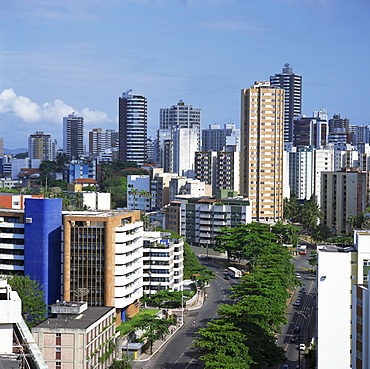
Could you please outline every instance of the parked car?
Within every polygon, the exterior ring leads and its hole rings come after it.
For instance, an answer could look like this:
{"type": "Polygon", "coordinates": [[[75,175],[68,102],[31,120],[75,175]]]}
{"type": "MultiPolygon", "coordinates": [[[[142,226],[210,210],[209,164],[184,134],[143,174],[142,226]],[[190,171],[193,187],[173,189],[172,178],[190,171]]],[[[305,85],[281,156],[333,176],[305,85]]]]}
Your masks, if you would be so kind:
{"type": "Polygon", "coordinates": [[[303,343],[302,342],[299,346],[299,350],[304,351],[306,350],[306,345],[303,343]]]}
{"type": "Polygon", "coordinates": [[[289,366],[286,364],[284,364],[282,368],[283,369],[289,369],[289,366]]]}
{"type": "Polygon", "coordinates": [[[300,300],[296,300],[293,304],[295,306],[300,306],[300,300]]]}

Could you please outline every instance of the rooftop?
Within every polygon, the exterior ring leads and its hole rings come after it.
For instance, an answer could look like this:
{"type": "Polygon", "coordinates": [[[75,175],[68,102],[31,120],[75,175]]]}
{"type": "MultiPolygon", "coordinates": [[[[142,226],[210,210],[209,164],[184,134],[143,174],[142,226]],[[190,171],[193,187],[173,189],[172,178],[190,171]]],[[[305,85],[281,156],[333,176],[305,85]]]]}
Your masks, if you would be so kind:
{"type": "Polygon", "coordinates": [[[62,317],[58,317],[54,314],[33,328],[35,329],[74,329],[86,329],[94,323],[105,315],[110,312],[115,313],[115,307],[90,307],[82,313],[78,315],[74,318],[68,317],[69,318],[62,317]]]}

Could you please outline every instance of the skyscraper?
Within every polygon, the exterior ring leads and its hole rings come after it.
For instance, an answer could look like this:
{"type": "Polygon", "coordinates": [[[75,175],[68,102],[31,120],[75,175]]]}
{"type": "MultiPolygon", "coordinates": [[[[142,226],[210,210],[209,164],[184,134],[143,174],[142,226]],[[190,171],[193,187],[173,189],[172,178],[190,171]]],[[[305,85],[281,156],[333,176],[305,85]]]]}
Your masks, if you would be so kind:
{"type": "Polygon", "coordinates": [[[276,74],[270,77],[270,84],[273,86],[277,86],[285,90],[284,118],[284,142],[292,142],[293,128],[293,119],[301,114],[302,81],[302,77],[299,75],[293,73],[293,70],[290,65],[286,63],[283,68],[281,74],[276,74]]]}
{"type": "Polygon", "coordinates": [[[125,162],[131,161],[135,162],[139,165],[145,164],[147,160],[146,145],[147,147],[147,101],[146,97],[139,95],[134,95],[130,89],[122,94],[122,97],[119,97],[119,159],[125,162]]]}
{"type": "Polygon", "coordinates": [[[84,117],[78,117],[74,112],[66,117],[63,117],[63,150],[70,158],[74,157],[79,156],[84,154],[84,117]]]}
{"type": "Polygon", "coordinates": [[[41,131],[37,131],[36,133],[29,136],[28,143],[28,156],[32,159],[51,160],[51,161],[55,160],[56,155],[57,151],[57,140],[52,140],[50,135],[46,135],[41,131]]]}
{"type": "Polygon", "coordinates": [[[284,143],[283,139],[284,125],[284,90],[266,82],[257,82],[248,89],[242,89],[241,94],[241,172],[240,194],[252,201],[252,220],[259,222],[273,222],[282,219],[283,213],[283,159],[284,143]]]}
{"type": "Polygon", "coordinates": [[[176,106],[175,104],[169,108],[164,108],[160,109],[160,128],[158,131],[158,144],[159,146],[157,150],[160,164],[166,171],[173,171],[181,175],[192,177],[194,173],[194,166],[195,152],[200,150],[201,109],[194,109],[192,105],[186,105],[181,99],[176,106]]]}

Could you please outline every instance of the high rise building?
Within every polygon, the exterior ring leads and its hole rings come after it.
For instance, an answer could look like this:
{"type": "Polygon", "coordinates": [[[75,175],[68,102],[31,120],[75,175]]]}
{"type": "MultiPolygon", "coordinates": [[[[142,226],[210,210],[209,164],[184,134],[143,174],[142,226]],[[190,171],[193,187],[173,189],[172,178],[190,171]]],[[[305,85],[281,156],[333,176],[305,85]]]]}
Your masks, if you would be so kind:
{"type": "Polygon", "coordinates": [[[336,235],[342,233],[347,233],[351,230],[348,222],[349,216],[358,216],[366,210],[367,187],[367,172],[353,171],[347,171],[340,172],[323,172],[321,175],[321,207],[324,214],[323,223],[330,228],[332,234],[336,235]]]}
{"type": "Polygon", "coordinates": [[[96,128],[89,132],[89,153],[94,155],[98,155],[105,151],[105,150],[115,146],[115,142],[111,141],[115,141],[112,137],[112,133],[115,133],[114,130],[106,130],[105,132],[100,128],[96,128]]]}
{"type": "Polygon", "coordinates": [[[49,160],[54,161],[56,157],[57,149],[57,140],[52,140],[50,135],[46,135],[43,131],[37,131],[36,133],[29,136],[28,143],[28,154],[29,158],[34,159],[49,160]]]}
{"type": "Polygon", "coordinates": [[[240,151],[240,130],[235,128],[235,124],[224,124],[224,128],[220,129],[220,125],[209,125],[209,129],[202,129],[202,152],[211,151],[224,151],[226,146],[234,146],[236,151],[240,151]]]}
{"type": "Polygon", "coordinates": [[[272,86],[277,86],[284,89],[285,93],[284,114],[284,142],[292,142],[293,128],[293,119],[301,114],[302,82],[302,78],[300,75],[294,74],[290,64],[286,63],[283,68],[281,74],[276,74],[270,77],[270,82],[272,86]]]}
{"type": "Polygon", "coordinates": [[[312,117],[300,116],[293,119],[293,133],[292,138],[293,146],[301,147],[308,146],[312,146],[316,148],[323,148],[328,141],[328,127],[327,120],[321,119],[316,116],[312,117]]]}
{"type": "Polygon", "coordinates": [[[122,94],[122,97],[119,97],[119,159],[125,162],[133,161],[139,165],[145,164],[147,160],[147,154],[146,150],[147,144],[147,98],[140,95],[134,95],[130,89],[122,94]]]}
{"type": "Polygon", "coordinates": [[[273,222],[282,219],[283,213],[283,162],[284,140],[284,90],[265,81],[256,83],[248,89],[242,89],[241,94],[241,173],[240,194],[252,201],[252,220],[259,222],[273,222]]]}
{"type": "Polygon", "coordinates": [[[339,114],[334,114],[332,119],[329,119],[329,133],[334,132],[334,129],[337,128],[341,128],[345,129],[345,132],[348,133],[350,132],[350,126],[349,119],[347,118],[341,118],[339,114]]]}
{"type": "Polygon", "coordinates": [[[370,367],[369,346],[369,295],[368,286],[370,263],[370,230],[354,230],[354,245],[347,247],[328,245],[318,248],[317,279],[316,285],[317,291],[317,333],[318,339],[316,345],[317,349],[316,368],[320,369],[331,368],[346,368],[361,369],[370,367]]]}
{"type": "Polygon", "coordinates": [[[160,109],[160,128],[158,131],[158,143],[157,156],[160,164],[166,172],[170,172],[174,171],[180,175],[185,175],[191,177],[194,175],[194,164],[195,152],[200,150],[200,139],[201,113],[201,109],[195,109],[190,105],[186,105],[181,99],[178,104],[174,105],[169,108],[164,108],[160,109]]]}
{"type": "Polygon", "coordinates": [[[66,117],[63,117],[63,151],[71,158],[78,156],[84,155],[84,117],[78,117],[74,112],[66,117]]]}
{"type": "Polygon", "coordinates": [[[194,109],[192,105],[186,105],[181,99],[178,104],[174,105],[169,108],[160,108],[160,129],[170,129],[174,126],[177,125],[181,127],[190,127],[196,124],[200,126],[201,122],[201,109],[194,109]]]}

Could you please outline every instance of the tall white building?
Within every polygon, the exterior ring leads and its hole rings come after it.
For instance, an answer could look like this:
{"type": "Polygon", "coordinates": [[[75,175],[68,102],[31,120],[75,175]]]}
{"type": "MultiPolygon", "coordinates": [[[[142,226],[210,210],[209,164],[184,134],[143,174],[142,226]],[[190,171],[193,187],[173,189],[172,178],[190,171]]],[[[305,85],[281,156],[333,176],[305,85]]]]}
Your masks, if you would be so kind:
{"type": "Polygon", "coordinates": [[[84,118],[77,116],[74,112],[66,117],[63,117],[63,152],[67,154],[70,158],[83,155],[85,151],[84,148],[84,118]]]}
{"type": "Polygon", "coordinates": [[[345,248],[330,246],[325,246],[319,249],[318,254],[317,281],[317,332],[318,336],[317,347],[317,369],[338,368],[351,368],[362,369],[369,368],[369,342],[370,324],[362,324],[369,321],[369,300],[360,296],[356,290],[356,286],[367,285],[370,262],[370,231],[356,230],[354,236],[354,247],[345,248]]]}
{"type": "Polygon", "coordinates": [[[173,172],[186,176],[193,179],[195,172],[195,153],[199,151],[200,147],[200,125],[195,125],[191,127],[174,126],[172,130],[173,148],[173,172]]]}
{"type": "Polygon", "coordinates": [[[157,155],[159,163],[166,172],[175,172],[181,175],[185,175],[191,177],[194,175],[194,164],[195,152],[200,151],[200,139],[201,113],[201,109],[195,109],[190,105],[186,105],[181,99],[178,104],[167,108],[160,109],[160,128],[158,131],[158,142],[157,155]]]}

